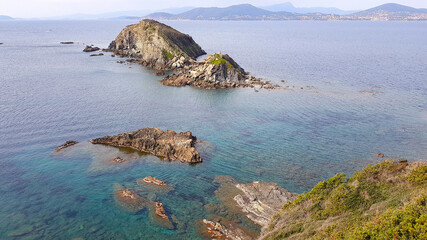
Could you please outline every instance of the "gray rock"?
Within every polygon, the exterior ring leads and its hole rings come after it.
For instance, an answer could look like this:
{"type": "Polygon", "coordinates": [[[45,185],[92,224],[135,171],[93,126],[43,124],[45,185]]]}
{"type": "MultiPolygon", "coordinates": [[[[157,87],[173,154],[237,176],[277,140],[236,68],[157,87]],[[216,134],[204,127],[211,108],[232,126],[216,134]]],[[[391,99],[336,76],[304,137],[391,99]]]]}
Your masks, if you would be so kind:
{"type": "Polygon", "coordinates": [[[275,183],[271,183],[260,181],[256,181],[248,184],[237,184],[236,187],[241,190],[244,194],[235,196],[234,199],[244,212],[248,213],[247,217],[259,225],[264,226],[268,224],[272,216],[281,209],[284,204],[289,201],[293,201],[299,195],[295,193],[292,193],[281,187],[275,183]]]}

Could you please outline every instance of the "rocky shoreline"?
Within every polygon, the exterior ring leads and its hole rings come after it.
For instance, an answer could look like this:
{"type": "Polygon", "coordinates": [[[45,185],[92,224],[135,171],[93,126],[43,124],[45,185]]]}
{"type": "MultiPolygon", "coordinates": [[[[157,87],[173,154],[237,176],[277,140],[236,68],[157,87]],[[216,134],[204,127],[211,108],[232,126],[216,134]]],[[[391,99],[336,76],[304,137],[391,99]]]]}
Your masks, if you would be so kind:
{"type": "Polygon", "coordinates": [[[178,160],[182,162],[193,163],[198,163],[202,162],[202,159],[195,147],[194,147],[197,139],[190,131],[178,133],[169,130],[165,131],[155,128],[150,128],[146,127],[146,128],[131,132],[124,133],[114,136],[107,136],[90,140],[92,144],[101,144],[119,147],[131,148],[138,151],[150,153],[156,156],[164,158],[168,160],[178,160]]]}

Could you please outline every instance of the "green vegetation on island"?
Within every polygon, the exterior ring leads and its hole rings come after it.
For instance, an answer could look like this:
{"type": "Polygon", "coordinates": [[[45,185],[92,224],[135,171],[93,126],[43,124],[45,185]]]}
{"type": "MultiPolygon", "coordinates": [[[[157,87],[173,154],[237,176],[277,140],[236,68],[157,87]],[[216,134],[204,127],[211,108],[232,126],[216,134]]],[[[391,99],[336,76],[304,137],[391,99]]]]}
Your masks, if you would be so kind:
{"type": "Polygon", "coordinates": [[[405,161],[395,162],[390,159],[372,166],[368,165],[361,171],[355,172],[353,177],[347,178],[345,174],[339,174],[325,181],[320,181],[311,191],[302,194],[295,200],[284,205],[282,209],[271,220],[270,225],[263,230],[261,239],[427,239],[427,162],[417,162],[409,164],[405,161]]]}

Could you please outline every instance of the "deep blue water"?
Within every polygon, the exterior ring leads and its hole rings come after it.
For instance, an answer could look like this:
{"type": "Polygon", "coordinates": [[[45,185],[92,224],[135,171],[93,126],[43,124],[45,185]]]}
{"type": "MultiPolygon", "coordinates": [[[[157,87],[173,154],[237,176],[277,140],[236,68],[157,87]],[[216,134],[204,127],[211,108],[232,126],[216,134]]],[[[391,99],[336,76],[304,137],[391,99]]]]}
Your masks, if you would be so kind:
{"type": "Polygon", "coordinates": [[[0,207],[0,239],[14,239],[8,235],[18,231],[25,233],[19,239],[69,239],[81,237],[87,239],[198,239],[193,222],[206,216],[204,204],[218,202],[213,192],[217,187],[212,180],[218,175],[231,175],[240,182],[259,180],[276,182],[288,190],[300,193],[308,190],[317,182],[340,172],[350,173],[378,160],[371,155],[380,152],[392,157],[402,157],[412,160],[426,160],[427,153],[427,22],[207,22],[187,21],[166,23],[190,35],[209,53],[220,51],[230,54],[239,64],[254,75],[288,86],[290,90],[262,91],[256,93],[253,89],[205,90],[187,87],[179,88],[162,86],[153,72],[137,65],[119,64],[111,56],[91,57],[81,51],[86,43],[106,48],[123,27],[133,22],[119,21],[60,21],[38,22],[0,22],[0,74],[0,207]],[[123,152],[111,147],[93,146],[87,143],[92,138],[139,129],[146,126],[181,131],[189,130],[201,140],[209,141],[213,146],[202,163],[194,166],[173,162],[166,162],[151,156],[123,152]],[[164,203],[168,215],[176,216],[176,230],[166,230],[149,222],[147,211],[132,215],[122,211],[115,205],[112,184],[117,183],[136,190],[136,180],[149,174],[174,185],[174,191],[167,193],[140,192],[164,203]],[[120,168],[101,168],[95,164],[119,155],[137,159],[120,168]],[[55,147],[70,139],[83,143],[59,153],[52,152],[55,147]],[[76,41],[75,45],[60,45],[59,41],[76,41]],[[376,90],[378,94],[372,95],[361,90],[376,90]]]}

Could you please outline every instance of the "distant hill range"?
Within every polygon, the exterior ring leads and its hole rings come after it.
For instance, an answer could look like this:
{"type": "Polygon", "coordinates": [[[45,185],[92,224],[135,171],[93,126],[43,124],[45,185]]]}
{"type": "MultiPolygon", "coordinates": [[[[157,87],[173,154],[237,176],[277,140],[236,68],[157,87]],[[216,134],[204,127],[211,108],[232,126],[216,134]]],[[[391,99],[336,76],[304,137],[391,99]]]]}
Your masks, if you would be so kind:
{"type": "Polygon", "coordinates": [[[15,19],[9,16],[4,15],[0,15],[0,21],[14,20],[12,19],[15,19]]]}
{"type": "Polygon", "coordinates": [[[408,21],[414,21],[427,20],[427,9],[418,9],[393,3],[389,3],[377,7],[362,11],[354,12],[348,12],[334,8],[307,8],[299,9],[290,4],[282,4],[265,7],[266,9],[247,4],[236,5],[224,8],[219,8],[215,7],[209,8],[196,8],[182,13],[174,14],[163,12],[158,12],[147,15],[146,18],[161,20],[368,20],[391,21],[395,20],[408,21]],[[281,11],[285,9],[288,11],[281,11]]]}
{"type": "Polygon", "coordinates": [[[273,12],[284,12],[299,13],[303,14],[310,13],[318,13],[329,14],[346,15],[358,12],[357,10],[350,11],[342,10],[337,8],[331,7],[328,8],[322,7],[298,8],[293,5],[292,3],[288,2],[284,3],[267,6],[261,6],[260,8],[273,12]]]}

